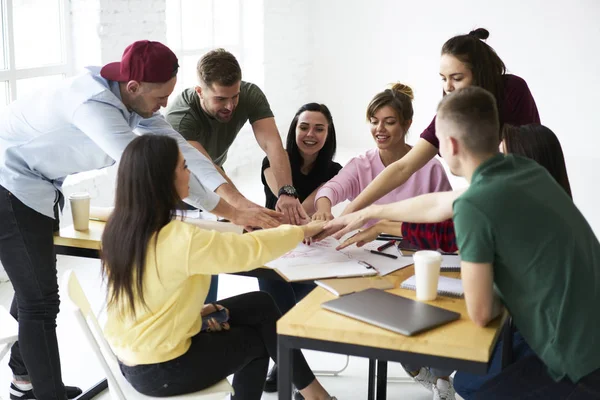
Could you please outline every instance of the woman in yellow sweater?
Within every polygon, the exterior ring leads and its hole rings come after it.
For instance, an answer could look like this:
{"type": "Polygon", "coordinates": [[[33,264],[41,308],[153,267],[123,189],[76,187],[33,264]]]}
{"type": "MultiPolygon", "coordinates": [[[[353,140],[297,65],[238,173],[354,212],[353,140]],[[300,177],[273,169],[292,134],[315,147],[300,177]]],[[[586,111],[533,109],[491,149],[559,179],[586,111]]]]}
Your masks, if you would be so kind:
{"type": "MultiPolygon", "coordinates": [[[[252,270],[294,248],[300,241],[317,233],[323,225],[314,223],[300,227],[285,225],[275,229],[263,230],[241,235],[208,231],[173,219],[176,206],[180,200],[188,196],[190,173],[174,139],[159,135],[145,135],[133,140],[123,153],[118,172],[115,207],[106,225],[102,239],[102,269],[108,284],[108,319],[104,333],[119,360],[122,373],[135,389],[146,395],[161,397],[194,392],[210,386],[233,373],[234,399],[260,399],[270,357],[276,359],[276,323],[280,314],[271,297],[261,292],[249,293],[223,300],[218,304],[204,304],[212,274],[252,270]],[[202,317],[221,309],[229,318],[228,322],[218,323],[212,318],[207,329],[202,331],[202,317]]],[[[301,353],[294,353],[294,383],[306,399],[330,399],[329,395],[315,378],[301,353]]]]}

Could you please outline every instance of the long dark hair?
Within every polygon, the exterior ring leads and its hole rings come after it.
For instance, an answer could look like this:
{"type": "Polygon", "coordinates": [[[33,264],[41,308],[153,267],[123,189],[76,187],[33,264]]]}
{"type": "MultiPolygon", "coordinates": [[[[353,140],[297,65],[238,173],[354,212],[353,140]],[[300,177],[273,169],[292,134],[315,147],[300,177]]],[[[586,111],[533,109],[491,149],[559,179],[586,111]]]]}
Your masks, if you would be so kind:
{"type": "Polygon", "coordinates": [[[296,129],[299,117],[303,112],[308,111],[319,112],[324,115],[328,123],[328,132],[326,140],[322,148],[318,154],[313,169],[323,170],[327,169],[332,162],[336,151],[336,136],[335,129],[332,117],[328,107],[323,104],[315,103],[307,103],[299,108],[291,122],[286,140],[286,148],[290,161],[290,165],[298,165],[302,166],[303,160],[296,142],[296,129]]]}
{"type": "Polygon", "coordinates": [[[177,205],[180,200],[175,187],[175,172],[179,157],[179,151],[177,143],[174,139],[163,135],[143,135],[133,140],[126,148],[121,158],[118,170],[115,203],[115,207],[105,227],[102,237],[101,261],[103,274],[108,282],[109,294],[108,305],[115,305],[122,302],[129,305],[133,316],[136,312],[136,298],[145,306],[143,290],[143,280],[149,242],[154,234],[158,233],[174,216],[177,205]]]}
{"type": "Polygon", "coordinates": [[[506,124],[504,128],[502,134],[507,153],[518,154],[532,159],[542,166],[547,169],[552,176],[564,189],[572,199],[572,194],[565,163],[563,151],[559,141],[554,132],[545,126],[538,124],[531,124],[518,127],[506,124]]]}
{"type": "Polygon", "coordinates": [[[448,54],[454,56],[462,62],[472,71],[474,84],[487,90],[495,97],[500,116],[503,102],[504,86],[503,76],[506,72],[506,67],[504,63],[492,47],[483,41],[489,37],[489,32],[483,28],[477,28],[468,34],[455,36],[444,43],[441,52],[442,55],[448,54]]]}

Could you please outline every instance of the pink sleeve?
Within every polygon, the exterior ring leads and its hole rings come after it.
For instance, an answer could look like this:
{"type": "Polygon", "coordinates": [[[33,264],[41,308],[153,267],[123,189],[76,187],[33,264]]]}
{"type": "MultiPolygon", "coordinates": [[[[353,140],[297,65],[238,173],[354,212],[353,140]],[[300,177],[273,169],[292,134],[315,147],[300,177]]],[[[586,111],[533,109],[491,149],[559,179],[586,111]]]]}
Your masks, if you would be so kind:
{"type": "Polygon", "coordinates": [[[435,162],[431,169],[430,174],[430,186],[431,192],[436,192],[451,191],[453,190],[448,178],[446,172],[440,162],[435,162]]]}
{"type": "Polygon", "coordinates": [[[420,137],[424,139],[434,146],[437,149],[439,149],[439,141],[436,136],[435,133],[435,115],[432,121],[428,127],[423,131],[420,137]]]}
{"type": "Polygon", "coordinates": [[[357,172],[360,171],[360,163],[357,158],[353,158],[350,162],[339,171],[338,174],[322,186],[315,197],[315,203],[319,198],[324,197],[328,198],[333,206],[348,199],[352,200],[357,197],[361,190],[357,172]]]}

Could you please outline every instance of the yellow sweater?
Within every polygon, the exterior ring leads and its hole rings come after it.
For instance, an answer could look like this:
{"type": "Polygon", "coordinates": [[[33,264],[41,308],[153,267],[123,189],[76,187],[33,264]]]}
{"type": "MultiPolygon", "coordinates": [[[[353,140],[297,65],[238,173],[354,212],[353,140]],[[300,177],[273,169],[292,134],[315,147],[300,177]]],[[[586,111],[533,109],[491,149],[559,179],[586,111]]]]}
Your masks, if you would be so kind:
{"type": "Polygon", "coordinates": [[[293,249],[303,238],[303,231],[300,227],[285,225],[275,229],[263,230],[241,235],[204,230],[195,226],[179,221],[172,221],[160,231],[156,247],[154,239],[150,240],[143,282],[144,296],[147,307],[136,303],[136,316],[120,312],[125,305],[117,304],[107,309],[108,320],[104,330],[106,337],[117,357],[127,365],[151,364],[168,361],[183,355],[190,347],[192,337],[199,333],[201,326],[201,311],[210,286],[211,274],[230,273],[255,269],[293,249]]]}

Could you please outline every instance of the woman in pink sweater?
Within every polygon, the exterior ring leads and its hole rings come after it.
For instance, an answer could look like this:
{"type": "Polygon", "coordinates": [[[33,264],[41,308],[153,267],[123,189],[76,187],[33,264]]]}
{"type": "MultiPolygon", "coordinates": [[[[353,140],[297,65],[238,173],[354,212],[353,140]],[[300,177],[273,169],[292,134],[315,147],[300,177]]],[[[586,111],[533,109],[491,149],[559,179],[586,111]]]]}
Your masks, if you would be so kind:
{"type": "MultiPolygon", "coordinates": [[[[367,109],[367,119],[370,124],[370,130],[378,148],[368,151],[364,154],[351,159],[347,165],[333,178],[322,186],[316,196],[315,206],[316,211],[312,219],[319,220],[332,220],[331,207],[346,200],[353,200],[389,165],[402,158],[411,148],[404,140],[412,122],[413,112],[412,102],[413,92],[411,88],[401,83],[395,83],[393,87],[378,94],[372,99],[367,109]]],[[[385,204],[432,192],[453,190],[441,164],[437,159],[433,158],[422,168],[416,172],[403,184],[377,201],[376,204],[385,204]]]]}

